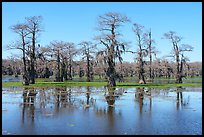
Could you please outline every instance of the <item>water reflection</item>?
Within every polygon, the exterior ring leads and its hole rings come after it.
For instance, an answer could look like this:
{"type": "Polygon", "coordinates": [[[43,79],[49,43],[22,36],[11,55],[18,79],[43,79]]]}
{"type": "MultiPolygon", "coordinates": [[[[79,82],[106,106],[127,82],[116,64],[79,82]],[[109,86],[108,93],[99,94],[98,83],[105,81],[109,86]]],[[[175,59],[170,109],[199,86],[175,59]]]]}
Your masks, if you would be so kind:
{"type": "Polygon", "coordinates": [[[34,121],[35,113],[35,107],[34,103],[35,105],[35,100],[37,92],[33,89],[31,88],[25,88],[23,92],[23,100],[22,115],[22,123],[24,123],[25,117],[25,116],[31,118],[33,124],[34,121]]]}
{"type": "Polygon", "coordinates": [[[45,109],[46,107],[46,102],[47,98],[48,98],[50,97],[46,97],[45,89],[43,87],[41,91],[40,89],[39,95],[40,93],[39,100],[40,104],[40,108],[45,109]]]}
{"type": "MultiPolygon", "coordinates": [[[[69,111],[72,112],[75,106],[74,107],[75,100],[76,99],[72,97],[73,95],[72,91],[73,89],[73,88],[69,86],[65,87],[67,86],[60,86],[58,87],[57,87],[52,91],[47,94],[51,94],[49,95],[54,96],[54,103],[53,101],[54,106],[54,113],[56,114],[60,112],[62,109],[62,112],[64,108],[68,108],[69,111]]],[[[50,100],[51,103],[52,101],[53,100],[50,100]]],[[[52,97],[50,98],[52,99],[52,97]]]]}
{"type": "Polygon", "coordinates": [[[181,87],[177,87],[176,90],[176,95],[177,93],[176,98],[176,106],[177,110],[178,110],[183,107],[187,107],[189,104],[190,100],[190,96],[188,96],[188,97],[183,99],[183,94],[182,90],[185,88],[181,87]]]}
{"type": "Polygon", "coordinates": [[[149,88],[148,92],[150,105],[150,109],[149,107],[150,113],[152,109],[152,99],[151,92],[151,88],[149,88]]]}
{"type": "MultiPolygon", "coordinates": [[[[36,89],[32,88],[24,88],[22,92],[15,93],[15,92],[6,92],[9,89],[4,89],[2,105],[4,109],[2,118],[3,120],[3,129],[8,130],[9,128],[13,130],[12,134],[17,132],[16,127],[19,127],[18,134],[28,134],[32,132],[32,134],[60,133],[61,134],[92,134],[96,133],[103,134],[121,134],[125,133],[136,134],[143,133],[141,134],[166,133],[188,133],[191,128],[185,127],[180,132],[174,127],[187,126],[192,127],[196,120],[198,125],[201,115],[202,92],[192,93],[194,92],[186,92],[186,89],[182,88],[169,88],[165,89],[143,88],[130,88],[126,89],[122,88],[94,87],[78,87],[60,86],[62,87],[45,88],[45,87],[36,89]],[[173,126],[178,118],[180,122],[176,122],[177,126],[173,127],[173,126]],[[7,124],[8,119],[12,124],[7,124]],[[17,125],[22,122],[22,126],[17,125]],[[16,103],[12,104],[11,100],[16,103]],[[15,105],[18,103],[23,105],[15,105]],[[161,125],[164,129],[160,129],[161,125]],[[173,129],[170,131],[167,129],[173,129]],[[166,122],[167,124],[162,124],[166,122]]],[[[199,126],[194,125],[193,129],[198,131],[201,129],[194,129],[199,126]]]]}
{"type": "MultiPolygon", "coordinates": [[[[151,88],[147,88],[141,87],[140,88],[136,88],[135,96],[135,100],[139,105],[139,112],[142,114],[144,102],[144,98],[147,98],[149,101],[149,112],[151,112],[152,108],[152,99],[151,92],[151,88]]],[[[147,100],[145,103],[148,105],[148,104],[147,100]]]]}
{"type": "MultiPolygon", "coordinates": [[[[43,116],[51,116],[56,115],[65,108],[71,112],[80,108],[81,107],[87,110],[92,107],[97,115],[106,115],[109,117],[109,121],[113,123],[113,118],[115,114],[115,108],[118,106],[115,106],[116,100],[123,96],[124,89],[120,89],[104,87],[104,98],[107,104],[101,108],[101,102],[96,103],[96,99],[94,99],[94,95],[91,95],[92,91],[91,87],[77,88],[62,86],[59,87],[56,87],[52,89],[43,88],[39,89],[28,88],[24,88],[23,93],[23,98],[22,117],[22,121],[24,124],[25,115],[31,118],[32,122],[34,122],[35,112],[35,108],[39,109],[43,116]]],[[[138,109],[141,115],[144,112],[152,113],[152,97],[158,95],[164,98],[167,98],[172,96],[169,90],[164,91],[164,89],[160,91],[157,89],[147,88],[141,87],[136,89],[134,96],[134,100],[138,105],[138,109]],[[153,96],[152,95],[152,89],[153,91],[153,96]]],[[[190,100],[189,96],[183,100],[182,88],[176,88],[176,92],[173,94],[176,94],[176,108],[178,111],[181,107],[189,105],[190,100]]]]}
{"type": "Polygon", "coordinates": [[[89,104],[90,100],[89,102],[90,98],[90,87],[89,86],[85,87],[87,88],[86,95],[87,100],[86,101],[86,108],[90,106],[89,104]]]}
{"type": "Polygon", "coordinates": [[[110,127],[113,127],[114,125],[114,114],[113,116],[115,109],[114,105],[115,103],[115,99],[119,96],[115,95],[114,95],[116,91],[115,92],[116,88],[113,88],[107,87],[108,91],[108,95],[106,91],[104,95],[108,105],[107,110],[108,121],[110,125],[110,127]]]}
{"type": "MultiPolygon", "coordinates": [[[[59,112],[59,108],[62,107],[66,108],[68,102],[68,92],[66,90],[66,86],[61,86],[63,87],[56,87],[55,90],[54,95],[56,99],[56,104],[55,102],[56,110],[55,108],[56,112],[59,112]]],[[[69,100],[70,102],[71,100],[72,99],[69,100]]]]}
{"type": "Polygon", "coordinates": [[[139,108],[141,114],[142,112],[143,103],[144,95],[144,88],[137,88],[136,91],[135,96],[135,100],[138,101],[139,105],[139,108]]]}

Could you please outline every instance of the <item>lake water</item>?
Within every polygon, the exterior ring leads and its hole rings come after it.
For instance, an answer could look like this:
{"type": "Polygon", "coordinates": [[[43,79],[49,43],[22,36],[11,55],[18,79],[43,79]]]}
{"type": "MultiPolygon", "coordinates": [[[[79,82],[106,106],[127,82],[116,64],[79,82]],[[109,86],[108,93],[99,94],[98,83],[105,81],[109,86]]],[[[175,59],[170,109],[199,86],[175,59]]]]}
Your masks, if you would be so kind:
{"type": "Polygon", "coordinates": [[[14,82],[23,81],[23,77],[20,75],[17,77],[5,75],[2,75],[2,82],[14,82]]]}
{"type": "Polygon", "coordinates": [[[7,135],[11,134],[18,135],[56,135],[74,135],[72,134],[81,135],[118,135],[136,135],[140,134],[145,135],[159,134],[160,135],[166,134],[191,135],[202,135],[202,87],[186,87],[181,89],[173,88],[158,89],[138,88],[123,88],[109,89],[105,87],[56,87],[42,88],[28,89],[17,87],[12,88],[2,88],[2,134],[7,135]]]}

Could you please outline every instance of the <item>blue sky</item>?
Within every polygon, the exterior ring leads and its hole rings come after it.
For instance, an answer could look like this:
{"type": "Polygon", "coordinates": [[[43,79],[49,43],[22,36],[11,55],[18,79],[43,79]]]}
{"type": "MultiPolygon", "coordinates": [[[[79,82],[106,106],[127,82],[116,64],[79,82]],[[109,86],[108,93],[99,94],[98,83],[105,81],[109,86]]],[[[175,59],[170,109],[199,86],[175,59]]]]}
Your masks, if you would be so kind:
{"type": "MultiPolygon", "coordinates": [[[[130,47],[131,50],[136,50],[137,48],[134,34],[132,30],[132,23],[138,23],[142,25],[147,29],[151,28],[153,36],[152,36],[156,42],[155,46],[160,52],[157,56],[161,58],[164,56],[169,54],[172,48],[171,43],[167,40],[161,38],[165,32],[171,31],[176,31],[178,35],[183,37],[181,43],[193,45],[194,51],[186,54],[190,61],[202,61],[202,2],[116,2],[58,2],[2,2],[2,58],[6,58],[12,54],[10,53],[19,53],[14,50],[6,50],[5,45],[19,38],[18,35],[10,31],[9,27],[18,23],[24,22],[25,18],[26,17],[42,15],[43,19],[42,23],[44,30],[39,38],[39,43],[44,47],[54,40],[60,40],[68,42],[73,42],[77,44],[84,40],[91,41],[98,33],[95,28],[97,27],[97,17],[111,11],[118,12],[127,15],[131,20],[131,22],[126,24],[120,28],[121,33],[123,33],[123,40],[131,42],[130,47]]],[[[134,55],[130,54],[123,55],[124,61],[133,62],[134,55]]]]}

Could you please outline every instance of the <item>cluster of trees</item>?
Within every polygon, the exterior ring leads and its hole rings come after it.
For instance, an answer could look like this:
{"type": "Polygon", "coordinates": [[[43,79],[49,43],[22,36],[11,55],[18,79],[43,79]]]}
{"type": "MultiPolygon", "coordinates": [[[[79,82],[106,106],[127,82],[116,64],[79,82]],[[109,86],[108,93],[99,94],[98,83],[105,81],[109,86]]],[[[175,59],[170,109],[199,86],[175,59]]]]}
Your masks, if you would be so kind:
{"type": "MultiPolygon", "coordinates": [[[[42,31],[41,27],[40,23],[41,24],[42,17],[40,16],[32,16],[34,17],[29,17],[25,18],[25,23],[19,23],[15,25],[11,26],[11,30],[15,33],[19,35],[19,41],[17,41],[8,45],[9,49],[18,49],[22,51],[22,55],[23,55],[22,59],[24,68],[23,71],[24,75],[23,73],[24,84],[27,85],[29,85],[29,83],[34,84],[35,82],[35,71],[36,53],[36,46],[38,34],[42,31]]],[[[39,47],[41,46],[39,45],[38,45],[39,47]]]]}
{"type": "Polygon", "coordinates": [[[83,41],[77,44],[72,42],[56,41],[52,41],[48,46],[44,47],[36,43],[38,35],[42,30],[41,26],[42,16],[35,16],[27,18],[25,23],[15,24],[10,29],[20,36],[20,41],[8,45],[8,49],[18,49],[22,51],[22,61],[12,64],[9,60],[3,60],[2,73],[10,74],[10,67],[15,74],[23,73],[24,85],[34,84],[36,76],[37,77],[49,78],[49,76],[54,75],[56,81],[72,80],[73,75],[79,75],[79,77],[86,75],[88,81],[92,81],[94,75],[104,76],[107,80],[109,86],[115,86],[117,78],[121,80],[123,76],[135,76],[139,78],[139,83],[146,83],[147,78],[151,80],[155,77],[161,76],[170,77],[175,76],[176,80],[176,83],[182,83],[182,78],[187,75],[196,75],[194,74],[202,75],[200,71],[201,68],[195,68],[187,62],[187,58],[184,56],[184,52],[193,50],[193,47],[187,44],[179,44],[182,38],[172,31],[170,31],[164,34],[164,38],[169,40],[172,44],[172,52],[170,56],[175,58],[175,62],[170,62],[165,59],[161,60],[157,58],[153,59],[157,52],[154,43],[151,30],[145,32],[144,26],[136,23],[133,24],[133,33],[135,33],[136,39],[135,51],[126,50],[128,43],[121,40],[122,35],[118,28],[119,28],[124,24],[131,21],[127,16],[113,12],[109,12],[98,17],[98,26],[97,30],[101,34],[94,38],[94,43],[90,41],[83,41]],[[122,55],[124,53],[128,52],[136,55],[136,63],[123,62],[122,55]],[[74,60],[75,56],[81,56],[81,61],[74,60]],[[105,49],[97,49],[98,45],[103,45],[105,49]],[[10,62],[10,66],[4,65],[6,62],[10,62]],[[18,65],[22,62],[24,65],[18,65]]]}
{"type": "MultiPolygon", "coordinates": [[[[157,78],[174,78],[175,76],[176,68],[176,64],[165,59],[157,59],[152,62],[152,68],[151,66],[152,72],[152,79],[157,78]]],[[[35,78],[53,78],[57,72],[56,65],[58,64],[48,61],[44,62],[41,60],[37,60],[36,63],[36,73],[35,78]]],[[[2,74],[5,75],[13,75],[17,76],[19,75],[23,75],[23,64],[21,59],[15,59],[9,58],[11,59],[3,59],[2,62],[2,74]]],[[[138,79],[139,75],[139,64],[136,62],[123,62],[122,64],[118,63],[116,63],[116,73],[118,73],[121,75],[121,79],[127,77],[134,77],[138,79]]],[[[83,61],[84,60],[78,61],[73,60],[73,63],[71,73],[71,77],[79,78],[82,77],[87,77],[86,66],[87,62],[83,61]]],[[[201,76],[202,76],[202,63],[200,62],[189,62],[185,68],[184,67],[183,74],[188,77],[201,76]]],[[[98,76],[98,78],[104,79],[105,77],[105,73],[103,67],[105,68],[106,67],[101,65],[97,65],[95,62],[92,67],[91,76],[92,74],[92,79],[90,80],[93,80],[93,75],[98,76]]],[[[144,72],[145,77],[149,80],[150,76],[148,64],[147,62],[147,66],[145,63],[144,69],[145,73],[144,72]]],[[[68,77],[68,81],[69,79],[69,75],[67,75],[68,77]]]]}

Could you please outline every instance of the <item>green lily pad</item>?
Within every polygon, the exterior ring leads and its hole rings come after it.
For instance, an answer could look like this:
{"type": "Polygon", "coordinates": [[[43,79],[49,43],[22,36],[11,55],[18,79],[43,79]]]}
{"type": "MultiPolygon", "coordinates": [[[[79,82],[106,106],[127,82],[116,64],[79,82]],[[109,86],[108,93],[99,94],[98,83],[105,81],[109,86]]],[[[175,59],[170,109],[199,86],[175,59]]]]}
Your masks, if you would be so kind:
{"type": "Polygon", "coordinates": [[[68,126],[72,127],[76,125],[74,124],[68,124],[68,126]]]}

